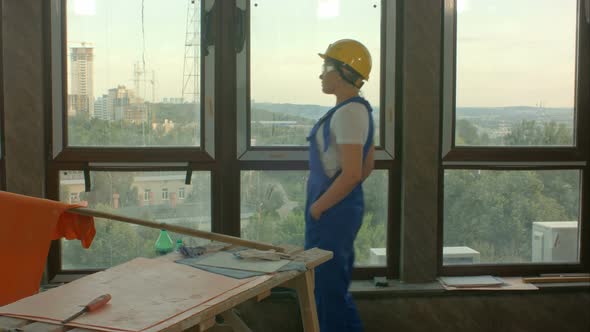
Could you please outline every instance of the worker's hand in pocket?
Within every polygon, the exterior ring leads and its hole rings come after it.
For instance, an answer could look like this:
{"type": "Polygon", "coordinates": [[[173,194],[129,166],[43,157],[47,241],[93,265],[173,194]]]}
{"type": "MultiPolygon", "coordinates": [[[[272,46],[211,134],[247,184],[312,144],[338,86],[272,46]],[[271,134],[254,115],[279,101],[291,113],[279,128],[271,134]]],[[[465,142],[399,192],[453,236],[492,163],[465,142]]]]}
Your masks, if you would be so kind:
{"type": "Polygon", "coordinates": [[[312,220],[316,221],[320,221],[319,220],[321,216],[322,212],[321,213],[314,202],[310,208],[310,214],[312,218],[312,220]]]}

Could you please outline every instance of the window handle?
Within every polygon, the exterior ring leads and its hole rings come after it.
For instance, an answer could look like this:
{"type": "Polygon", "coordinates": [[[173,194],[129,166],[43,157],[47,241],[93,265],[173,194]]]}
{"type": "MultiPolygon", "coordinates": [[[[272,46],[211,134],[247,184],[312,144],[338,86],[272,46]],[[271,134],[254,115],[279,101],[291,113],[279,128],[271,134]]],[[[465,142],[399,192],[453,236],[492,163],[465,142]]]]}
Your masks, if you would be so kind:
{"type": "Polygon", "coordinates": [[[91,182],[90,171],[88,164],[86,164],[83,169],[84,178],[84,182],[85,192],[91,192],[92,188],[91,182]]]}
{"type": "Polygon", "coordinates": [[[214,16],[216,12],[215,8],[216,4],[214,2],[213,5],[209,10],[204,10],[203,22],[204,20],[202,27],[204,31],[201,35],[202,52],[204,56],[209,56],[209,47],[215,45],[215,32],[213,28],[214,16]]]}
{"type": "Polygon", "coordinates": [[[241,9],[236,6],[234,15],[235,23],[235,49],[236,53],[240,53],[244,48],[246,37],[246,10],[241,9]]]}
{"type": "Polygon", "coordinates": [[[192,176],[192,170],[193,164],[190,162],[188,162],[187,167],[185,179],[185,183],[186,185],[190,185],[191,184],[192,176]]]}

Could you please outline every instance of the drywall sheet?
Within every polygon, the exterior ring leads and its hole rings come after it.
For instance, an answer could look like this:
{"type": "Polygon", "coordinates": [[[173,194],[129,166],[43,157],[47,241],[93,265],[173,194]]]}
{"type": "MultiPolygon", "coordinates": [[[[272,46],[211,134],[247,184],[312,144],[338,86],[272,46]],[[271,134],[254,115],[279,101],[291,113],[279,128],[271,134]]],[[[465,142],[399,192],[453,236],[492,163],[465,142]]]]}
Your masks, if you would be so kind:
{"type": "Polygon", "coordinates": [[[209,254],[198,257],[193,261],[191,265],[197,266],[201,265],[222,268],[227,268],[231,269],[249,271],[269,273],[275,272],[290,262],[289,260],[281,260],[275,261],[261,260],[243,259],[236,256],[230,252],[219,251],[214,253],[209,254]]]}
{"type": "Polygon", "coordinates": [[[107,331],[140,331],[148,329],[154,330],[159,325],[167,326],[166,321],[189,312],[191,316],[227,298],[248,290],[270,278],[270,276],[263,276],[244,279],[234,279],[176,263],[163,260],[139,258],[107,270],[90,275],[70,283],[18,301],[0,308],[0,315],[6,315],[53,323],[57,323],[79,310],[87,303],[102,294],[108,293],[112,295],[111,301],[101,309],[81,316],[67,325],[107,331]]]}

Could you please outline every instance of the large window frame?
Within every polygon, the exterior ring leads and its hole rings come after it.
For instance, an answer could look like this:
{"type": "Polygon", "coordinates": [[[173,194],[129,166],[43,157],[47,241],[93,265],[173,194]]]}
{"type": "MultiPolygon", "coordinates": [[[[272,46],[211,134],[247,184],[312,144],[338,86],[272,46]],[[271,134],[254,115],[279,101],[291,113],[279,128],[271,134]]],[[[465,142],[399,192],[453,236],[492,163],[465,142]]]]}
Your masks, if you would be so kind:
{"type": "Polygon", "coordinates": [[[67,55],[67,23],[66,12],[67,0],[51,0],[48,9],[46,18],[50,25],[46,37],[48,51],[50,55],[50,94],[53,105],[52,112],[52,160],[60,162],[74,162],[92,159],[97,162],[110,162],[114,161],[129,162],[164,162],[172,160],[179,160],[189,162],[211,162],[215,157],[215,148],[214,105],[215,87],[209,83],[215,79],[214,62],[215,49],[209,38],[211,33],[209,25],[212,18],[211,13],[213,4],[213,0],[205,1],[201,13],[201,32],[203,30],[201,46],[202,54],[200,82],[201,89],[200,98],[200,120],[203,125],[200,134],[201,147],[153,147],[145,148],[123,147],[72,147],[68,145],[67,128],[68,128],[67,107],[67,55]]]}
{"type": "MultiPolygon", "coordinates": [[[[216,61],[213,25],[217,22],[214,16],[213,0],[203,1],[201,13],[201,36],[200,97],[200,120],[202,124],[200,135],[200,147],[150,147],[146,148],[128,147],[68,147],[67,130],[67,37],[66,8],[67,0],[52,0],[43,3],[45,24],[44,35],[44,48],[49,56],[45,57],[45,67],[51,69],[46,72],[45,83],[47,113],[52,116],[46,117],[46,139],[48,143],[47,178],[47,197],[59,201],[59,172],[68,170],[85,172],[88,181],[90,171],[111,171],[122,172],[145,171],[186,171],[188,179],[193,171],[210,171],[213,178],[220,166],[215,159],[216,148],[215,105],[215,87],[214,83],[216,61]]],[[[96,270],[62,270],[61,246],[60,241],[52,241],[48,259],[48,275],[49,281],[57,275],[75,275],[95,272],[96,270]]],[[[221,210],[212,208],[212,229],[216,229],[215,222],[221,218],[213,216],[221,210]]],[[[212,197],[214,192],[212,184],[211,193],[212,197]]]]}
{"type": "MultiPolygon", "coordinates": [[[[401,79],[399,67],[401,63],[396,55],[396,50],[400,50],[401,40],[399,33],[400,22],[395,15],[400,12],[401,1],[381,1],[381,67],[372,69],[380,71],[380,128],[376,128],[380,133],[375,152],[375,169],[388,171],[388,189],[387,234],[386,239],[387,265],[382,267],[371,267],[357,266],[353,272],[353,279],[367,279],[377,276],[399,277],[400,243],[401,178],[400,146],[401,130],[401,108],[396,97],[401,79]]],[[[244,36],[243,44],[236,48],[236,92],[237,112],[236,116],[237,134],[236,140],[239,171],[259,171],[274,170],[293,171],[308,170],[308,148],[304,146],[287,147],[279,146],[251,146],[250,141],[251,128],[250,89],[251,76],[250,63],[251,54],[250,31],[250,0],[237,0],[236,16],[243,26],[238,25],[237,40],[244,36]]]]}
{"type": "MultiPolygon", "coordinates": [[[[68,147],[66,134],[67,120],[65,103],[67,99],[66,40],[66,0],[51,0],[44,4],[46,25],[45,36],[46,61],[47,71],[45,81],[47,114],[51,114],[46,123],[48,132],[47,193],[50,199],[59,199],[59,172],[63,170],[104,171],[206,170],[211,172],[211,201],[212,231],[236,236],[240,236],[240,189],[240,173],[245,170],[307,170],[307,148],[250,147],[247,138],[249,133],[249,84],[242,84],[249,75],[248,61],[249,47],[249,1],[204,1],[201,19],[202,30],[202,51],[201,102],[201,120],[203,124],[201,134],[201,147],[148,148],[68,147]],[[243,37],[245,47],[239,47],[243,37]],[[234,86],[225,82],[238,82],[234,86]]],[[[389,178],[387,233],[387,267],[360,267],[355,269],[354,278],[370,278],[374,276],[398,277],[400,261],[401,161],[401,101],[396,96],[401,92],[401,59],[395,55],[401,47],[401,21],[394,15],[401,10],[402,1],[382,1],[381,56],[381,128],[380,143],[376,153],[376,169],[387,170],[389,178]]],[[[86,270],[61,270],[60,241],[53,241],[47,266],[50,280],[57,275],[89,273],[94,271],[86,270]]]]}
{"type": "Polygon", "coordinates": [[[588,272],[590,268],[590,257],[588,249],[590,245],[590,132],[590,114],[590,78],[584,74],[590,72],[590,3],[585,0],[578,0],[575,101],[574,145],[570,147],[503,147],[457,146],[455,140],[456,109],[455,104],[456,87],[457,11],[456,0],[445,0],[443,18],[443,60],[442,93],[443,97],[441,151],[441,161],[439,169],[440,178],[439,185],[440,190],[438,230],[438,275],[472,275],[485,274],[508,275],[530,275],[543,273],[572,272],[588,272]],[[444,265],[442,256],[444,224],[443,216],[444,200],[444,171],[454,169],[508,170],[580,170],[581,178],[579,249],[580,259],[579,263],[569,264],[499,264],[444,265]]]}

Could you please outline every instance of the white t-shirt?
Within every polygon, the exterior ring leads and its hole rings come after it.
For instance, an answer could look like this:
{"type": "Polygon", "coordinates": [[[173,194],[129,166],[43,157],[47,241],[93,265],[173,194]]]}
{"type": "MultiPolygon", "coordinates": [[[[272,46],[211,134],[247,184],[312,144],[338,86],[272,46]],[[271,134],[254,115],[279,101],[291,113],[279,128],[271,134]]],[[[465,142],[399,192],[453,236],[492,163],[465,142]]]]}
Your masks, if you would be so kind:
{"type": "Polygon", "coordinates": [[[330,121],[330,142],[327,151],[324,152],[324,145],[323,130],[325,122],[320,125],[316,134],[320,158],[325,172],[328,177],[332,177],[341,169],[340,154],[337,144],[360,144],[364,146],[367,140],[369,132],[369,112],[363,104],[356,102],[352,102],[343,106],[334,113],[330,121]]]}

